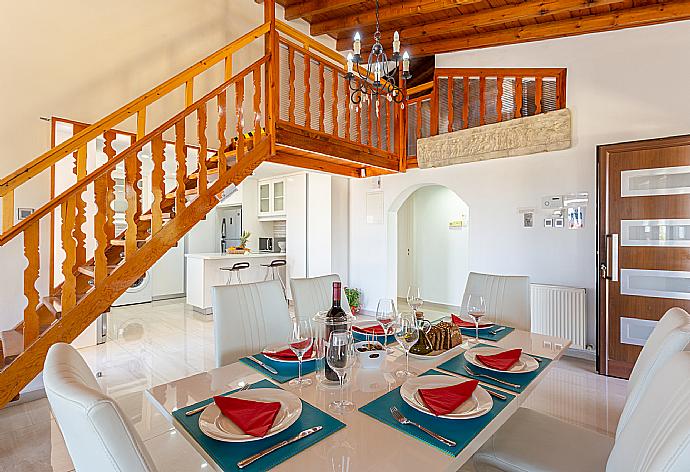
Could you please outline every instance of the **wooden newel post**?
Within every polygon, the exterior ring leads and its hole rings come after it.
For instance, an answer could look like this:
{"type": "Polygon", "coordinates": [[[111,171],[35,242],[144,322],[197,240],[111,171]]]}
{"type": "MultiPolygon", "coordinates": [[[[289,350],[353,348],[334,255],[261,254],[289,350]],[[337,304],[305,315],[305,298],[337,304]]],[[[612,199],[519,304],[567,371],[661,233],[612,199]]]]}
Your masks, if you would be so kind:
{"type": "Polygon", "coordinates": [[[265,84],[266,88],[265,97],[265,115],[266,131],[270,136],[270,155],[275,155],[276,120],[279,115],[279,93],[278,89],[279,79],[279,51],[278,36],[276,27],[275,6],[275,0],[264,0],[264,22],[270,23],[270,27],[265,37],[265,52],[269,57],[266,67],[266,76],[265,84]]]}

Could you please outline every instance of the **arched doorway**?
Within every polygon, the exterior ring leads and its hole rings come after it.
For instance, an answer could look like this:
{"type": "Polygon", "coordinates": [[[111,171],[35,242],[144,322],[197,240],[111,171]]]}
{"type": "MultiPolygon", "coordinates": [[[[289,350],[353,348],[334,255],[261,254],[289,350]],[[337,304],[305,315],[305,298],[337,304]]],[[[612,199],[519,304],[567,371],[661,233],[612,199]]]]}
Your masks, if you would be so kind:
{"type": "Polygon", "coordinates": [[[392,262],[389,268],[389,292],[404,300],[409,285],[420,286],[425,301],[442,306],[456,306],[460,304],[468,272],[469,257],[469,239],[467,223],[469,216],[469,207],[455,192],[444,186],[432,184],[414,186],[404,191],[394,200],[389,209],[388,224],[389,261],[392,262]]]}

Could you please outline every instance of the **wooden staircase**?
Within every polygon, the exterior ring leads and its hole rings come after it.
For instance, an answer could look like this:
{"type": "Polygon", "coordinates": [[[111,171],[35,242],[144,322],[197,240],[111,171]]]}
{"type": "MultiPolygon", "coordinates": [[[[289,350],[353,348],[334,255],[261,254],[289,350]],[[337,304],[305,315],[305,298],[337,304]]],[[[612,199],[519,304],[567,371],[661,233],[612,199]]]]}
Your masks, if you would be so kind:
{"type": "MultiPolygon", "coordinates": [[[[392,132],[377,147],[358,130],[354,136],[344,132],[345,113],[350,122],[348,95],[332,84],[344,84],[345,62],[341,55],[275,19],[273,0],[265,1],[265,23],[94,124],[77,126],[72,138],[56,146],[0,181],[2,220],[1,247],[15,241],[28,262],[23,276],[26,305],[20,324],[0,334],[0,407],[10,401],[40,372],[49,346],[57,342],[71,342],[85,329],[218,203],[222,191],[231,184],[237,185],[265,161],[359,177],[400,171],[400,155],[387,142],[404,142],[392,132]],[[74,184],[51,192],[50,198],[25,220],[14,222],[15,202],[30,181],[49,171],[54,185],[55,168],[65,162],[74,162],[74,184]],[[292,77],[292,86],[281,83],[281,54],[293,56],[288,47],[302,50],[317,74],[292,77]],[[126,228],[116,235],[112,203],[115,197],[114,170],[125,167],[126,228]],[[137,184],[143,175],[139,154],[144,147],[151,150],[153,201],[149,210],[142,208],[142,191],[137,184]],[[161,124],[149,119],[165,97],[180,88],[185,102],[161,124]],[[232,74],[233,54],[263,40],[263,55],[239,73],[232,74]],[[175,146],[174,188],[166,191],[165,148],[170,141],[175,146]],[[89,143],[101,139],[107,160],[95,167],[87,160],[89,143]],[[115,151],[116,136],[132,122],[136,124],[129,148],[115,151]],[[195,84],[207,85],[222,67],[222,75],[214,89],[202,96],[195,94],[195,84]],[[195,170],[188,171],[187,158],[191,146],[198,150],[195,170]],[[296,120],[289,110],[305,106],[308,120],[296,120]],[[39,274],[49,280],[47,294],[37,288],[39,274]],[[308,92],[299,99],[294,95],[295,79],[308,92]],[[40,255],[50,251],[49,263],[40,255]],[[50,238],[43,228],[50,226],[50,238]]],[[[352,113],[352,128],[358,127],[352,113]]]]}

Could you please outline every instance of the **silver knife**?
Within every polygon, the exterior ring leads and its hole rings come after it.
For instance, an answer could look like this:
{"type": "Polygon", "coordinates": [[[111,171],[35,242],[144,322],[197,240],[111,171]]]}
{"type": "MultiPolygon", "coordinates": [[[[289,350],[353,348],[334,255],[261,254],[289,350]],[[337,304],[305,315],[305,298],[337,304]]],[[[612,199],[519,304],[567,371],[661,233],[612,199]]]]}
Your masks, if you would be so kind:
{"type": "Polygon", "coordinates": [[[494,330],[491,330],[491,334],[494,335],[506,329],[507,328],[503,326],[494,330]]]}
{"type": "Polygon", "coordinates": [[[237,463],[237,467],[241,469],[247,466],[265,456],[287,445],[291,444],[312,434],[319,431],[324,427],[320,426],[316,426],[301,432],[297,435],[290,439],[282,441],[272,446],[242,460],[237,463]]]}
{"type": "Polygon", "coordinates": [[[271,373],[275,375],[279,375],[278,374],[277,370],[261,361],[253,356],[248,356],[248,359],[252,360],[254,362],[271,373]]]}

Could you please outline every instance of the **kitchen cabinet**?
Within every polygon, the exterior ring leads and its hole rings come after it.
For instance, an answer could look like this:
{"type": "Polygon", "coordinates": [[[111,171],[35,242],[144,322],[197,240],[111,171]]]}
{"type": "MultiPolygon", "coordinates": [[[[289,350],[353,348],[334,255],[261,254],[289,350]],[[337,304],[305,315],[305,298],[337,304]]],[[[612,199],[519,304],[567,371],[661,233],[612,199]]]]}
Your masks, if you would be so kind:
{"type": "Polygon", "coordinates": [[[286,215],[286,179],[282,178],[261,179],[258,183],[258,217],[262,220],[269,220],[284,219],[286,215]]]}

